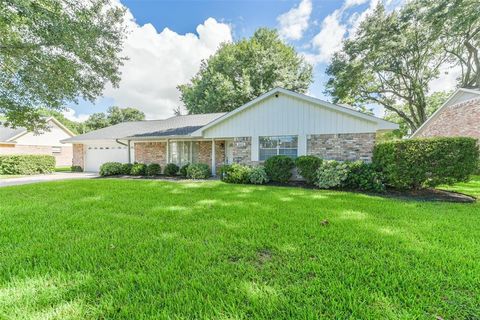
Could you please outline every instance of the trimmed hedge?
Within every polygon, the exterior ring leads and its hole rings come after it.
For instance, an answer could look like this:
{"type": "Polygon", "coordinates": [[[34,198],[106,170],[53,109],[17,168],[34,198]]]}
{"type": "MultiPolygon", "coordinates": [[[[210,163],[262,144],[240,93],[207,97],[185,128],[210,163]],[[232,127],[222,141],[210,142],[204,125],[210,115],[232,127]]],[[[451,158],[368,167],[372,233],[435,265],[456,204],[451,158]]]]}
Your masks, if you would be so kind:
{"type": "Polygon", "coordinates": [[[167,164],[164,170],[164,174],[168,176],[176,176],[180,169],[177,165],[173,163],[168,163],[170,164],[167,164]]]}
{"type": "Polygon", "coordinates": [[[249,178],[250,172],[252,168],[248,166],[234,163],[230,165],[224,165],[220,168],[220,172],[221,180],[228,183],[245,184],[249,183],[249,178]]]}
{"type": "Polygon", "coordinates": [[[333,160],[327,160],[322,162],[322,165],[318,168],[316,172],[316,176],[315,185],[322,189],[337,188],[342,186],[347,179],[350,172],[350,163],[346,162],[340,162],[333,160]]]}
{"type": "Polygon", "coordinates": [[[179,173],[179,175],[182,177],[187,177],[187,170],[190,165],[189,163],[188,163],[184,165],[180,168],[179,173]]]}
{"type": "Polygon", "coordinates": [[[205,179],[209,178],[211,174],[209,166],[207,164],[199,163],[195,163],[189,165],[186,170],[187,172],[187,177],[193,179],[205,179]]]}
{"type": "Polygon", "coordinates": [[[145,164],[139,163],[134,163],[132,167],[130,173],[131,175],[138,176],[142,176],[146,175],[146,170],[147,166],[145,164]]]}
{"type": "Polygon", "coordinates": [[[161,167],[159,164],[155,163],[151,163],[146,166],[146,175],[149,176],[157,176],[161,174],[161,167]]]}
{"type": "Polygon", "coordinates": [[[265,170],[270,180],[272,181],[285,183],[288,182],[292,175],[292,170],[295,166],[294,161],[288,156],[279,155],[271,157],[265,161],[265,170]]]}
{"type": "Polygon", "coordinates": [[[322,159],[318,157],[310,155],[306,156],[300,156],[295,160],[295,164],[297,168],[299,175],[303,177],[309,184],[313,184],[315,182],[316,174],[317,169],[322,165],[322,159]]]}
{"type": "Polygon", "coordinates": [[[349,189],[361,190],[366,191],[381,192],[385,191],[385,186],[382,174],[378,171],[376,165],[370,163],[366,163],[362,161],[357,161],[349,163],[349,172],[345,181],[343,185],[349,189]]]}
{"type": "Polygon", "coordinates": [[[71,166],[71,171],[74,172],[83,172],[83,168],[81,166],[75,165],[76,166],[71,166]]]}
{"type": "Polygon", "coordinates": [[[249,173],[249,182],[252,184],[264,184],[268,182],[269,181],[268,176],[265,171],[264,167],[258,166],[260,167],[256,167],[252,168],[251,169],[249,173]]]}
{"type": "Polygon", "coordinates": [[[446,138],[414,139],[382,143],[375,146],[373,154],[373,161],[382,171],[385,177],[387,184],[395,188],[404,189],[418,189],[428,187],[434,187],[441,184],[451,184],[462,181],[467,181],[470,175],[474,173],[477,168],[479,153],[476,140],[472,138],[460,137],[446,138]]]}
{"type": "Polygon", "coordinates": [[[101,165],[100,168],[99,174],[102,176],[110,176],[123,174],[123,164],[118,162],[106,162],[101,165]]]}
{"type": "Polygon", "coordinates": [[[126,175],[130,175],[131,174],[131,170],[133,166],[133,164],[129,163],[124,163],[126,164],[122,164],[122,174],[126,175]]]}
{"type": "Polygon", "coordinates": [[[0,157],[0,174],[7,175],[25,175],[40,174],[51,173],[55,171],[55,157],[50,155],[4,155],[0,157]]]}

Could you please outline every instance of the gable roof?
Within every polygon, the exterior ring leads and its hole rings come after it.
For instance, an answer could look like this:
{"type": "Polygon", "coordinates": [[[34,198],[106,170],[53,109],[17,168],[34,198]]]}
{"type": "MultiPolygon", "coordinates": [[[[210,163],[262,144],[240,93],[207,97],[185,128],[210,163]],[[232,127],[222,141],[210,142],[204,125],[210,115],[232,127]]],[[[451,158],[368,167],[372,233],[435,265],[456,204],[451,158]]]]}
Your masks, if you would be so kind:
{"type": "Polygon", "coordinates": [[[208,114],[202,114],[177,116],[161,120],[150,120],[126,122],[93,131],[61,141],[68,143],[101,140],[114,140],[118,139],[125,140],[135,140],[150,139],[156,137],[186,136],[210,122],[225,114],[223,113],[212,113],[208,114]]]}
{"type": "Polygon", "coordinates": [[[299,99],[337,111],[346,114],[368,121],[376,123],[381,130],[391,130],[398,129],[398,124],[358,111],[347,107],[331,103],[326,101],[278,87],[273,89],[251,101],[213,121],[192,133],[192,135],[200,135],[207,129],[212,127],[225,120],[230,118],[243,111],[255,105],[259,102],[273,95],[281,93],[282,94],[299,99]]]}
{"type": "MultiPolygon", "coordinates": [[[[29,132],[27,128],[22,127],[12,128],[3,126],[0,122],[0,142],[8,143],[12,143],[13,144],[17,142],[14,140],[24,135],[29,132]]],[[[47,122],[52,121],[69,135],[73,137],[75,134],[72,132],[56,119],[57,118],[51,117],[49,117],[44,120],[47,122]]]]}
{"type": "MultiPolygon", "coordinates": [[[[433,119],[437,118],[440,113],[441,113],[443,109],[452,104],[451,102],[455,101],[455,99],[462,95],[468,94],[472,95],[478,95],[478,98],[480,98],[480,90],[471,89],[463,88],[459,88],[426,120],[410,137],[411,138],[412,138],[416,137],[419,133],[423,131],[433,119]]],[[[457,102],[452,103],[455,104],[459,102],[457,102]]],[[[469,99],[468,99],[464,101],[471,100],[469,99]]]]}

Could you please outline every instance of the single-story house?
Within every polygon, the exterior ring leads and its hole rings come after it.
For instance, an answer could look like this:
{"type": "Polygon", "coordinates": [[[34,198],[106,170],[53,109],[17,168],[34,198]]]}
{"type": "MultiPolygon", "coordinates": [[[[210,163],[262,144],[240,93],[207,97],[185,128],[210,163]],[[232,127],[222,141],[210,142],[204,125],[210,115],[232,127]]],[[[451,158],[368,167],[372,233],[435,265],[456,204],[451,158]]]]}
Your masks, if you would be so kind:
{"type": "Polygon", "coordinates": [[[149,163],[158,163],[163,167],[168,163],[182,164],[199,162],[209,164],[214,175],[220,165],[233,162],[253,165],[261,163],[273,155],[286,155],[294,158],[301,155],[316,155],[325,159],[348,160],[371,160],[376,133],[380,131],[398,129],[397,124],[342,106],[280,88],[276,88],[228,113],[219,113],[177,116],[163,120],[141,121],[123,123],[64,140],[73,144],[73,164],[82,167],[86,171],[98,171],[101,164],[109,161],[149,163]]]}
{"type": "Polygon", "coordinates": [[[0,155],[27,154],[40,155],[52,155],[55,157],[57,166],[71,166],[73,152],[71,143],[62,143],[61,141],[75,136],[76,135],[53,117],[45,119],[49,130],[39,133],[32,132],[22,127],[12,128],[6,127],[0,124],[0,155]]]}
{"type": "Polygon", "coordinates": [[[460,88],[454,92],[436,112],[419,128],[412,134],[411,138],[417,138],[438,137],[442,136],[446,137],[463,136],[477,138],[480,142],[480,90],[460,88]]]}

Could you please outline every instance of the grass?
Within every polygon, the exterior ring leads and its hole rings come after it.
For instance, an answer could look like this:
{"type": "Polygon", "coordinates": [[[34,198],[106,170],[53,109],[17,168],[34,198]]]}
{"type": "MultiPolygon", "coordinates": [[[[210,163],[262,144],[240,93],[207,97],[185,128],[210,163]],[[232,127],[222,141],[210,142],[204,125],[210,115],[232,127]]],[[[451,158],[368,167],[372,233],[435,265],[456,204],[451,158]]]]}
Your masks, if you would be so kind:
{"type": "Polygon", "coordinates": [[[72,172],[71,170],[71,166],[65,166],[63,167],[57,167],[55,168],[55,172],[72,172]]]}
{"type": "MultiPolygon", "coordinates": [[[[4,188],[0,189],[0,319],[148,319],[152,318],[175,319],[292,319],[340,318],[363,319],[480,319],[480,204],[431,203],[396,200],[351,193],[276,187],[230,185],[213,181],[200,183],[106,179],[53,182],[4,188]]],[[[480,176],[472,182],[455,186],[455,190],[480,195],[480,176]]]]}

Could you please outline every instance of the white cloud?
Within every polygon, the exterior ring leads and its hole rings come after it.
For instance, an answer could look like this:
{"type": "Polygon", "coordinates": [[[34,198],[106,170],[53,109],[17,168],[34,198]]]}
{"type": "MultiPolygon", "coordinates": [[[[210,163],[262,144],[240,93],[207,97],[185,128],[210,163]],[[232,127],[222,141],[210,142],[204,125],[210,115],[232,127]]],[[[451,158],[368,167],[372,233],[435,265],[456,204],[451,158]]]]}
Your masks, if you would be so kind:
{"type": "Polygon", "coordinates": [[[66,109],[62,111],[62,113],[67,119],[78,122],[82,122],[88,119],[89,115],[87,114],[79,114],[77,115],[75,110],[71,108],[67,107],[66,109]]]}
{"type": "Polygon", "coordinates": [[[458,76],[459,78],[461,74],[461,66],[452,66],[445,64],[440,67],[440,73],[439,78],[434,80],[429,83],[429,93],[441,91],[448,91],[453,90],[456,88],[458,76]]]}
{"type": "Polygon", "coordinates": [[[311,0],[302,0],[298,6],[279,16],[277,20],[279,23],[279,32],[282,37],[286,39],[293,40],[298,40],[302,38],[303,34],[308,27],[309,23],[310,16],[312,11],[312,4],[311,0]]]}
{"type": "Polygon", "coordinates": [[[316,54],[314,61],[319,62],[328,62],[336,51],[340,50],[342,45],[342,41],[347,30],[345,25],[341,24],[340,20],[342,13],[342,9],[337,9],[323,20],[320,32],[313,38],[312,43],[314,47],[318,50],[318,54],[316,54]]]}
{"type": "Polygon", "coordinates": [[[192,76],[198,71],[202,59],[206,59],[216,51],[222,42],[232,42],[232,35],[230,26],[224,23],[218,22],[212,18],[208,18],[204,23],[197,26],[196,30],[198,34],[189,33],[181,35],[167,28],[159,33],[152,24],[138,25],[130,11],[127,11],[128,26],[130,33],[124,44],[123,54],[129,58],[121,69],[122,79],[118,88],[107,87],[104,93],[104,97],[114,98],[115,104],[121,107],[135,107],[143,111],[148,119],[164,118],[173,115],[172,109],[183,104],[179,101],[180,94],[176,87],[181,84],[187,83],[192,76]]]}
{"type": "Polygon", "coordinates": [[[361,5],[368,2],[368,0],[346,0],[343,6],[346,9],[356,6],[361,5]]]}

